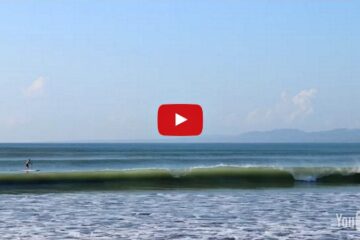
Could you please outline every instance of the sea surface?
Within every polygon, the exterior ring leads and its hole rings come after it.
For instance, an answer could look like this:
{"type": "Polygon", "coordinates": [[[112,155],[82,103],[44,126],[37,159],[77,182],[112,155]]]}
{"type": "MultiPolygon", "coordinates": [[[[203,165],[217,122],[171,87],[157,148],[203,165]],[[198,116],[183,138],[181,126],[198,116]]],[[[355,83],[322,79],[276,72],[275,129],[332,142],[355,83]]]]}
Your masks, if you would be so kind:
{"type": "Polygon", "coordinates": [[[212,144],[0,144],[0,172],[16,172],[24,170],[24,161],[30,158],[34,161],[34,168],[48,172],[71,171],[89,171],[152,168],[177,169],[187,169],[197,167],[236,166],[247,167],[252,166],[283,167],[348,167],[356,169],[360,167],[360,144],[217,144],[212,144]]]}
{"type": "Polygon", "coordinates": [[[360,238],[360,232],[356,228],[360,229],[360,188],[359,180],[360,144],[0,144],[0,239],[349,239],[360,238]],[[24,172],[24,160],[32,158],[34,172],[24,172]],[[70,184],[77,180],[81,187],[61,188],[57,187],[70,184]],[[117,187],[120,185],[132,185],[132,189],[117,187]],[[106,180],[111,182],[111,187],[102,183],[106,180]],[[96,183],[96,188],[88,187],[96,183]]]}

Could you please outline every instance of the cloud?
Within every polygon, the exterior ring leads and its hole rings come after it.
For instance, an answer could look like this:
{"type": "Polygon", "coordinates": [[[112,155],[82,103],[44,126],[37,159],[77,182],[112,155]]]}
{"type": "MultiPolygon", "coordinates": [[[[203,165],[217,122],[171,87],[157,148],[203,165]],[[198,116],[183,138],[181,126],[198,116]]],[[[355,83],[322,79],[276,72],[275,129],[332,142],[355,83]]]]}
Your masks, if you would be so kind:
{"type": "Polygon", "coordinates": [[[24,95],[27,97],[33,97],[42,93],[44,88],[45,83],[45,79],[43,77],[39,77],[30,84],[24,91],[24,95]]]}
{"type": "Polygon", "coordinates": [[[315,96],[317,92],[317,90],[313,88],[312,89],[304,90],[301,91],[296,95],[292,98],[292,102],[295,107],[293,112],[291,113],[290,118],[294,120],[295,119],[299,117],[303,117],[312,113],[313,111],[312,100],[315,96]]]}
{"type": "Polygon", "coordinates": [[[265,108],[259,108],[252,111],[247,115],[246,121],[252,123],[258,124],[263,123],[267,125],[278,124],[283,124],[281,125],[289,124],[298,120],[303,119],[314,112],[313,104],[313,100],[317,93],[317,89],[313,88],[302,90],[293,96],[291,96],[286,92],[281,93],[280,100],[272,106],[265,108]]]}

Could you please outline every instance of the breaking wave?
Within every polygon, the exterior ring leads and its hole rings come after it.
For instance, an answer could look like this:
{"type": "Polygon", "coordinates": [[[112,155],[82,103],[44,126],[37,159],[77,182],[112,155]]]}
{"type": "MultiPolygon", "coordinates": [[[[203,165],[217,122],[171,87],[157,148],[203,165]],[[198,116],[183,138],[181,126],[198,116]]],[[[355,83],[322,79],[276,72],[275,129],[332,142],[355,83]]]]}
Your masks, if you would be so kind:
{"type": "Polygon", "coordinates": [[[69,172],[40,172],[18,173],[6,173],[0,174],[0,190],[19,189],[31,190],[32,189],[54,190],[63,189],[77,190],[138,189],[164,189],[193,188],[245,188],[268,187],[294,187],[300,184],[307,183],[317,185],[331,185],[360,184],[360,170],[357,168],[324,168],[320,167],[288,168],[262,167],[249,166],[245,167],[229,166],[215,166],[213,167],[197,167],[189,169],[178,170],[162,169],[140,169],[109,171],[69,172]]]}

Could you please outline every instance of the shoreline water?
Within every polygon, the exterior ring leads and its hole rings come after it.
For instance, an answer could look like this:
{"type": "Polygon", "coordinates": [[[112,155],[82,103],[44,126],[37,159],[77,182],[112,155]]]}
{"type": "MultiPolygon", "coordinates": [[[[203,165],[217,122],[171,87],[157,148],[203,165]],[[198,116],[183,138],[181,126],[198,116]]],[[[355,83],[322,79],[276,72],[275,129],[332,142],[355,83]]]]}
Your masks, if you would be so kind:
{"type": "Polygon", "coordinates": [[[171,191],[163,191],[155,190],[149,191],[71,192],[35,194],[31,193],[18,194],[0,194],[2,223],[0,227],[0,233],[3,239],[136,239],[354,239],[360,237],[360,232],[353,228],[337,224],[337,216],[350,217],[355,216],[357,209],[356,203],[360,197],[358,187],[330,187],[332,188],[241,189],[217,189],[202,191],[183,190],[171,191]]]}

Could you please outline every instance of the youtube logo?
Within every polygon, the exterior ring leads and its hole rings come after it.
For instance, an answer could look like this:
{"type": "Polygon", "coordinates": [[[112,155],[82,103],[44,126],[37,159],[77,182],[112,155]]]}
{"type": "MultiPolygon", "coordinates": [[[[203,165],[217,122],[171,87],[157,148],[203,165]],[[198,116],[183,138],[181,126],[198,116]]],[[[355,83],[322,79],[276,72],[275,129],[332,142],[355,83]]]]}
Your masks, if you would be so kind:
{"type": "Polygon", "coordinates": [[[159,107],[158,112],[158,130],[161,135],[168,136],[196,136],[201,134],[203,127],[203,112],[201,106],[196,104],[164,104],[159,107]]]}

